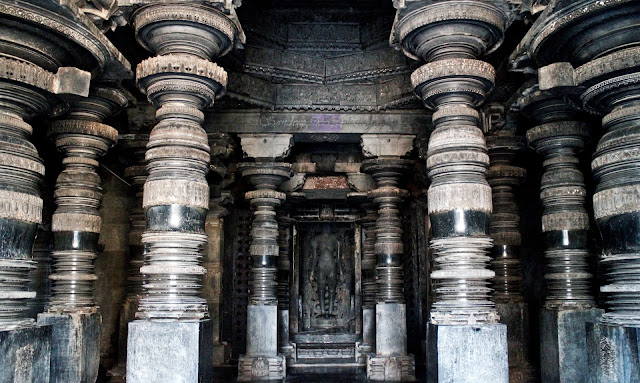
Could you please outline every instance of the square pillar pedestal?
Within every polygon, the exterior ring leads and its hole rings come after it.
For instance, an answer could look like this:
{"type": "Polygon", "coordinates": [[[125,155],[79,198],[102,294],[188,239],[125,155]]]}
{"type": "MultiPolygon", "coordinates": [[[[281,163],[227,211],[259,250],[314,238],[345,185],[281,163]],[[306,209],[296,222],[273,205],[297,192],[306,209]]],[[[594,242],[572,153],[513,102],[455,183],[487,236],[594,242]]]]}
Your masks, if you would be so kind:
{"type": "Polygon", "coordinates": [[[127,372],[126,379],[127,383],[187,383],[210,382],[213,378],[213,336],[211,319],[198,322],[163,322],[147,320],[136,320],[129,323],[129,328],[127,354],[127,372]]]}
{"type": "Polygon", "coordinates": [[[529,316],[528,305],[523,302],[515,302],[513,303],[496,303],[496,308],[500,317],[501,322],[507,326],[508,355],[509,361],[509,379],[510,383],[529,383],[535,374],[529,363],[529,316]]]}
{"type": "Polygon", "coordinates": [[[586,383],[640,383],[640,328],[615,326],[595,322],[586,324],[589,374],[590,379],[586,383]]]}
{"type": "Polygon", "coordinates": [[[604,310],[594,308],[590,309],[566,310],[547,309],[543,308],[540,314],[541,338],[540,343],[541,351],[541,376],[543,382],[557,383],[589,382],[586,336],[586,323],[598,321],[604,310]]]}
{"type": "Polygon", "coordinates": [[[0,330],[0,383],[50,383],[51,326],[34,326],[8,330],[0,330]]]}
{"type": "Polygon", "coordinates": [[[394,303],[377,303],[375,310],[375,327],[376,331],[375,340],[375,355],[370,356],[367,361],[367,376],[369,380],[378,381],[415,381],[415,360],[413,355],[407,355],[406,305],[394,303]]]}
{"type": "Polygon", "coordinates": [[[238,365],[238,381],[280,380],[285,378],[286,374],[286,360],[284,355],[278,353],[278,309],[276,305],[248,305],[247,310],[247,342],[246,355],[239,356],[238,365]]]}
{"type": "Polygon", "coordinates": [[[503,324],[475,325],[436,325],[429,323],[427,329],[427,383],[509,383],[508,353],[507,342],[507,327],[503,324]]]}
{"type": "Polygon", "coordinates": [[[42,313],[38,315],[38,324],[51,326],[51,360],[50,383],[95,383],[98,375],[100,356],[100,335],[101,315],[96,312],[91,313],[42,313]]]}

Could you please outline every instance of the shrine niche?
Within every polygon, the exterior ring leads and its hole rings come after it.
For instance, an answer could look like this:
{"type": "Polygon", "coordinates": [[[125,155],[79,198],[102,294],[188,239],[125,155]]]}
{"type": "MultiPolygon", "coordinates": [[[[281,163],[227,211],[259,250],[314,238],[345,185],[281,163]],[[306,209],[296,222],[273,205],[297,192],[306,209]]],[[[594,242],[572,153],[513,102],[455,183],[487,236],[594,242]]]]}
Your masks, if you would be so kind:
{"type": "Polygon", "coordinates": [[[299,241],[301,250],[300,269],[300,295],[302,299],[300,320],[302,332],[319,330],[340,331],[353,331],[355,318],[354,275],[353,259],[354,249],[354,232],[350,224],[313,223],[300,225],[299,241]]]}

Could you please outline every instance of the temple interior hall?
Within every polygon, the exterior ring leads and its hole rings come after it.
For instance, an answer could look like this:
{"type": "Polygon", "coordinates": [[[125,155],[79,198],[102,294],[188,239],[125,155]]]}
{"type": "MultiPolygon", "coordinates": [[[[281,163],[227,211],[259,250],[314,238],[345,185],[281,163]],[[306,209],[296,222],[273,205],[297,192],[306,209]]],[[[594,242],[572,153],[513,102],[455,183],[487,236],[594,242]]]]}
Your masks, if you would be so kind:
{"type": "Polygon", "coordinates": [[[399,382],[446,383],[640,383],[640,0],[0,0],[0,383],[220,383],[270,381],[296,383],[399,382]]]}

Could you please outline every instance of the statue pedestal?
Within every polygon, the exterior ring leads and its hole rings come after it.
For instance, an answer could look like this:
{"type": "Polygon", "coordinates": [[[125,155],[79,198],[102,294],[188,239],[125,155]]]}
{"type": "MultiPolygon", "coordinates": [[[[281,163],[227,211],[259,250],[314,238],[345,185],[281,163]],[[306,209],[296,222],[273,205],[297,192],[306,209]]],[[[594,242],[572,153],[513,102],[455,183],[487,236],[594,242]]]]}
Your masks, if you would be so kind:
{"type": "Polygon", "coordinates": [[[588,383],[636,383],[640,381],[640,328],[632,327],[613,326],[601,323],[586,323],[586,342],[588,353],[588,373],[589,379],[584,381],[588,383]]]}

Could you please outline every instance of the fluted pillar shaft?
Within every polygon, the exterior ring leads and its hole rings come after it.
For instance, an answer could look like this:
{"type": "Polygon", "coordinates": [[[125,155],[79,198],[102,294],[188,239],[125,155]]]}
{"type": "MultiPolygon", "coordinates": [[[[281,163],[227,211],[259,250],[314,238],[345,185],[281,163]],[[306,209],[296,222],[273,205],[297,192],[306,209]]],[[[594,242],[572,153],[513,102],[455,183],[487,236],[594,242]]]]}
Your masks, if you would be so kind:
{"type": "Polygon", "coordinates": [[[46,312],[92,312],[97,309],[94,294],[94,284],[96,277],[93,264],[96,257],[101,221],[98,210],[101,203],[102,194],[101,181],[96,171],[99,164],[97,160],[117,141],[118,135],[116,130],[102,122],[106,117],[127,103],[127,99],[121,91],[113,88],[94,87],[88,98],[71,104],[70,109],[65,119],[54,122],[49,133],[58,149],[63,153],[63,169],[57,180],[54,198],[57,206],[52,219],[52,231],[54,236],[52,281],[52,293],[46,312]]]}
{"type": "Polygon", "coordinates": [[[279,253],[277,261],[278,270],[277,276],[278,322],[278,352],[292,357],[293,349],[290,340],[290,332],[289,313],[291,288],[290,284],[291,264],[291,243],[292,237],[291,232],[293,220],[287,216],[285,211],[277,211],[278,231],[278,243],[279,253]]]}
{"type": "Polygon", "coordinates": [[[505,132],[491,135],[486,138],[490,160],[488,181],[492,189],[493,212],[490,227],[491,236],[494,241],[492,265],[496,275],[492,282],[494,301],[503,303],[510,302],[523,302],[522,289],[522,273],[519,256],[521,241],[519,212],[515,199],[514,189],[519,186],[526,176],[526,170],[516,163],[517,152],[523,149],[524,145],[523,137],[516,136],[514,132],[505,132]]]}
{"type": "MultiPolygon", "coordinates": [[[[367,359],[367,375],[370,380],[385,381],[415,381],[415,361],[413,355],[407,355],[407,330],[403,272],[404,256],[403,224],[399,208],[409,192],[399,187],[400,179],[413,163],[404,157],[412,151],[414,136],[361,135],[363,153],[368,157],[361,166],[361,171],[370,174],[376,183],[376,188],[367,193],[378,211],[373,228],[368,228],[370,234],[374,234],[373,253],[375,257],[375,285],[369,288],[375,291],[375,353],[367,359]]],[[[367,257],[367,266],[373,262],[367,257]]],[[[371,250],[369,241],[367,251],[371,250]]],[[[368,302],[374,297],[367,297],[368,302]]],[[[375,214],[370,214],[372,220],[375,214]]]]}
{"type": "Polygon", "coordinates": [[[378,208],[374,231],[375,235],[374,251],[376,258],[376,293],[375,297],[377,303],[404,303],[402,260],[404,253],[402,222],[400,215],[399,206],[408,195],[407,191],[398,187],[398,182],[403,172],[409,166],[409,161],[398,158],[378,157],[378,158],[366,160],[363,166],[363,171],[371,174],[377,184],[377,188],[369,192],[370,197],[378,208]]]}
{"type": "Polygon", "coordinates": [[[89,73],[72,68],[62,68],[55,74],[28,62],[9,58],[0,58],[0,130],[0,161],[2,165],[0,172],[0,230],[4,233],[0,242],[0,328],[4,329],[31,326],[35,320],[28,317],[28,309],[27,300],[35,297],[35,292],[28,289],[29,273],[36,267],[31,255],[38,226],[41,222],[43,203],[38,191],[38,185],[43,179],[45,167],[30,139],[33,129],[26,121],[36,115],[47,113],[57,101],[52,95],[59,91],[70,90],[65,86],[71,79],[63,74],[76,76],[77,85],[73,90],[83,92],[88,91],[89,73]]]}
{"type": "Polygon", "coordinates": [[[255,162],[245,162],[239,165],[239,170],[253,190],[246,192],[245,197],[250,203],[253,213],[251,225],[249,253],[251,258],[251,276],[247,316],[247,337],[246,354],[241,356],[238,363],[238,380],[242,381],[283,379],[286,375],[286,364],[284,356],[278,353],[278,270],[280,250],[279,243],[280,236],[276,210],[286,200],[286,194],[276,189],[292,175],[292,164],[276,161],[288,155],[293,140],[291,135],[248,135],[241,137],[242,149],[246,156],[253,158],[255,162]]]}
{"type": "Polygon", "coordinates": [[[428,62],[412,74],[411,79],[416,92],[428,108],[434,111],[433,118],[434,130],[430,137],[427,153],[427,169],[431,184],[428,191],[428,208],[432,226],[435,269],[430,276],[436,281],[435,298],[430,320],[435,324],[497,323],[498,317],[494,304],[490,299],[489,281],[495,273],[487,268],[490,258],[486,252],[493,246],[489,233],[489,218],[492,211],[491,189],[486,180],[489,163],[483,132],[479,129],[480,115],[477,109],[494,86],[495,72],[491,65],[477,59],[498,45],[506,27],[507,16],[499,1],[495,4],[481,1],[438,1],[421,7],[404,15],[397,24],[395,35],[407,55],[428,62]],[[445,19],[449,26],[446,30],[437,27],[445,19]]]}
{"type": "Polygon", "coordinates": [[[486,137],[490,160],[488,181],[492,189],[493,212],[491,218],[490,230],[494,245],[492,249],[492,267],[496,274],[492,282],[493,291],[492,295],[502,322],[507,324],[509,360],[509,382],[514,383],[526,383],[534,381],[533,369],[530,364],[529,349],[530,345],[529,328],[529,313],[528,306],[523,297],[522,284],[522,271],[520,259],[521,241],[519,209],[515,197],[515,190],[524,180],[527,174],[525,169],[519,165],[517,159],[518,153],[524,149],[525,138],[517,135],[513,130],[497,130],[486,137]]]}
{"type": "Polygon", "coordinates": [[[118,364],[107,373],[111,378],[110,382],[116,383],[123,382],[126,374],[126,367],[128,324],[135,319],[135,314],[138,310],[138,305],[143,293],[143,277],[140,270],[144,263],[144,250],[141,239],[146,226],[145,213],[142,207],[143,189],[147,176],[145,157],[146,146],[149,138],[149,134],[138,131],[138,127],[132,128],[135,124],[131,121],[129,122],[131,133],[119,135],[118,147],[131,156],[129,165],[124,169],[124,175],[130,184],[134,197],[133,204],[129,213],[130,227],[128,240],[129,246],[129,254],[126,283],[126,296],[121,310],[119,322],[118,364]]]}
{"type": "Polygon", "coordinates": [[[363,205],[364,215],[360,220],[363,230],[364,238],[362,248],[362,287],[363,327],[363,344],[361,348],[363,352],[368,353],[375,350],[375,323],[376,289],[376,255],[375,251],[376,237],[376,222],[378,217],[378,213],[374,203],[368,203],[363,205]]]}
{"type": "Polygon", "coordinates": [[[237,29],[220,11],[209,5],[192,3],[156,4],[139,8],[132,17],[138,40],[156,55],[138,64],[136,75],[138,86],[158,109],[156,115],[157,123],[150,134],[146,157],[149,175],[144,186],[143,206],[146,214],[146,230],[142,236],[142,243],[146,247],[145,264],[140,270],[145,277],[145,294],[141,300],[137,317],[141,319],[175,319],[201,320],[208,317],[206,302],[199,294],[202,276],[206,272],[202,265],[202,251],[207,239],[204,230],[205,220],[209,202],[209,186],[205,177],[209,170],[210,152],[207,135],[201,126],[204,118],[203,110],[213,105],[215,99],[224,92],[227,76],[225,71],[210,61],[232,48],[237,29]]]}
{"type": "Polygon", "coordinates": [[[454,0],[450,1],[434,0],[408,4],[396,4],[399,9],[391,41],[402,47],[406,55],[426,63],[413,72],[411,79],[416,94],[433,113],[432,120],[434,128],[429,139],[426,164],[430,185],[428,191],[428,209],[431,225],[434,268],[430,277],[435,281],[434,296],[427,333],[428,337],[427,363],[430,370],[437,370],[439,374],[427,374],[430,381],[441,382],[437,375],[446,376],[453,381],[463,381],[472,374],[487,373],[494,382],[508,382],[508,365],[506,355],[506,327],[498,324],[499,316],[491,295],[490,281],[496,274],[488,268],[491,258],[487,253],[494,246],[490,235],[490,218],[492,211],[492,192],[487,180],[489,161],[484,134],[480,128],[481,116],[478,109],[494,86],[496,74],[492,65],[479,59],[500,45],[509,22],[507,1],[454,0]],[[482,353],[483,357],[462,356],[453,362],[443,351],[450,344],[467,349],[490,346],[490,354],[483,350],[469,351],[469,355],[482,353]],[[474,334],[471,325],[482,327],[474,334]]]}
{"type": "Polygon", "coordinates": [[[526,132],[528,140],[544,158],[540,197],[543,205],[542,220],[542,231],[546,239],[547,247],[545,253],[548,263],[548,271],[545,277],[547,281],[547,295],[545,304],[546,308],[587,308],[595,305],[589,286],[589,281],[592,276],[588,270],[587,258],[589,254],[588,244],[589,217],[585,208],[586,194],[583,175],[579,168],[577,154],[584,146],[584,142],[589,136],[589,130],[584,123],[577,121],[557,121],[540,125],[526,132]]]}

